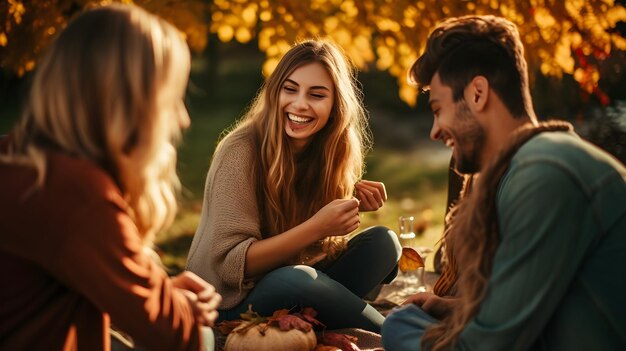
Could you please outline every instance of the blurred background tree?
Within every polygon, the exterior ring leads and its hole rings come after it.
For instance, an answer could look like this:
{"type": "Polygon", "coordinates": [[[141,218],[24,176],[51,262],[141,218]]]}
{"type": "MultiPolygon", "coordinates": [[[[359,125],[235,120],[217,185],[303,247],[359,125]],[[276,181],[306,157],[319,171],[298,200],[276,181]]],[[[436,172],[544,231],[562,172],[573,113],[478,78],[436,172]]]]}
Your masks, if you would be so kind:
{"type": "MultiPolygon", "coordinates": [[[[190,239],[195,231],[203,193],[204,178],[219,134],[240,116],[278,60],[295,41],[311,37],[328,37],[339,43],[358,68],[376,147],[368,156],[366,178],[385,182],[391,199],[384,208],[363,218],[363,225],[382,224],[396,229],[399,214],[415,214],[422,234],[419,244],[431,246],[439,239],[445,207],[449,150],[428,140],[431,117],[426,105],[420,102],[428,96],[419,94],[406,83],[406,71],[423,49],[426,38],[436,23],[447,17],[474,14],[492,14],[508,18],[519,27],[531,73],[534,104],[540,117],[572,120],[581,134],[626,162],[626,0],[343,0],[117,0],[138,5],[170,21],[180,29],[194,53],[187,102],[193,122],[179,150],[179,171],[185,189],[182,210],[173,228],[159,237],[159,246],[165,250],[165,262],[176,269],[183,267],[190,239]]],[[[111,0],[0,0],[0,135],[6,134],[17,117],[38,57],[72,18],[85,8],[115,2],[111,0]]]]}

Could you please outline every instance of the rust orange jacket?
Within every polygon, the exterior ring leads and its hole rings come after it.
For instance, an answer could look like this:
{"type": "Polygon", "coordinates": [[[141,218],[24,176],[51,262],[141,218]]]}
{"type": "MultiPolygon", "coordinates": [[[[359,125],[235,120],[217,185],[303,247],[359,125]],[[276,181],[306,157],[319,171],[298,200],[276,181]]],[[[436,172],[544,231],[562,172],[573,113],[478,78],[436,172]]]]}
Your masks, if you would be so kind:
{"type": "MultiPolygon", "coordinates": [[[[135,342],[149,350],[199,350],[201,345],[201,336],[190,306],[184,296],[172,284],[165,271],[146,255],[136,227],[126,211],[126,204],[117,185],[105,171],[92,162],[57,153],[49,153],[44,186],[26,196],[35,182],[34,169],[0,162],[0,299],[0,350],[108,350],[110,346],[109,326],[111,320],[121,329],[134,338],[135,342]]],[[[0,140],[0,151],[4,146],[0,140]]]]}

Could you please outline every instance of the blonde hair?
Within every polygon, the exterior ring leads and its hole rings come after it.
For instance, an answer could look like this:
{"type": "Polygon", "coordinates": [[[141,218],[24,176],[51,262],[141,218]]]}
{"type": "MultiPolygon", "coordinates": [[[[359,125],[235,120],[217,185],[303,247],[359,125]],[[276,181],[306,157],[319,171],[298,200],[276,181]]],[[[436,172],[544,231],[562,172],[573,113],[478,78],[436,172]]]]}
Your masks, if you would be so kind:
{"type": "Polygon", "coordinates": [[[26,106],[20,120],[12,131],[12,142],[9,153],[1,161],[31,165],[37,169],[38,177],[34,190],[44,185],[46,170],[46,151],[51,150],[94,161],[110,174],[119,186],[129,206],[131,216],[134,220],[145,243],[150,244],[156,231],[171,223],[177,209],[175,193],[179,183],[175,170],[176,154],[173,142],[179,137],[181,125],[187,123],[188,116],[182,101],[190,68],[189,49],[179,33],[172,25],[136,6],[122,5],[109,5],[88,10],[72,21],[51,46],[36,71],[26,106]]]}
{"type": "MultiPolygon", "coordinates": [[[[251,138],[256,145],[257,154],[255,158],[254,172],[262,231],[267,236],[276,235],[296,226],[308,219],[332,200],[353,196],[354,185],[362,176],[364,169],[364,154],[371,145],[366,113],[362,105],[362,96],[356,82],[356,70],[335,44],[325,40],[307,40],[294,45],[282,58],[273,73],[268,77],[247,113],[230,134],[242,134],[238,131],[249,130],[247,137],[251,138]],[[281,112],[278,105],[280,92],[286,79],[298,68],[311,62],[318,62],[327,70],[334,84],[334,102],[328,122],[322,130],[315,134],[313,139],[301,153],[297,154],[288,141],[281,112]]],[[[345,244],[341,237],[330,237],[323,241],[322,249],[333,257],[343,249],[345,244]]]]}

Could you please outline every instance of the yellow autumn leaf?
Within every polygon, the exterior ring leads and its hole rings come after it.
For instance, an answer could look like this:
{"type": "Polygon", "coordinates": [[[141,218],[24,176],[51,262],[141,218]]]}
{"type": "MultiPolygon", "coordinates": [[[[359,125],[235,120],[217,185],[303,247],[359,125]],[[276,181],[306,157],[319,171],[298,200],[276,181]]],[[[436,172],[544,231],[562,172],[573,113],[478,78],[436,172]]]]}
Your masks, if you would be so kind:
{"type": "Polygon", "coordinates": [[[405,272],[412,271],[422,267],[424,267],[424,262],[422,258],[416,250],[405,246],[402,250],[402,255],[398,263],[400,271],[405,272]]]}

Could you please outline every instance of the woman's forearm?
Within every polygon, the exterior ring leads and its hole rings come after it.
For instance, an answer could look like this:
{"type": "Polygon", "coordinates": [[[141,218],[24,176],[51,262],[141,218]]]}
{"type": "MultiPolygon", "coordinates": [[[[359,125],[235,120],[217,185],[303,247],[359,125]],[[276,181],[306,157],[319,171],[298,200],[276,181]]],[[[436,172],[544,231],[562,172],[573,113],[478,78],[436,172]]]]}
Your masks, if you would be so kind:
{"type": "Polygon", "coordinates": [[[310,219],[303,223],[283,233],[261,240],[257,241],[250,245],[246,253],[245,274],[246,277],[252,277],[267,272],[284,264],[304,249],[310,245],[321,239],[318,229],[310,219]]]}

